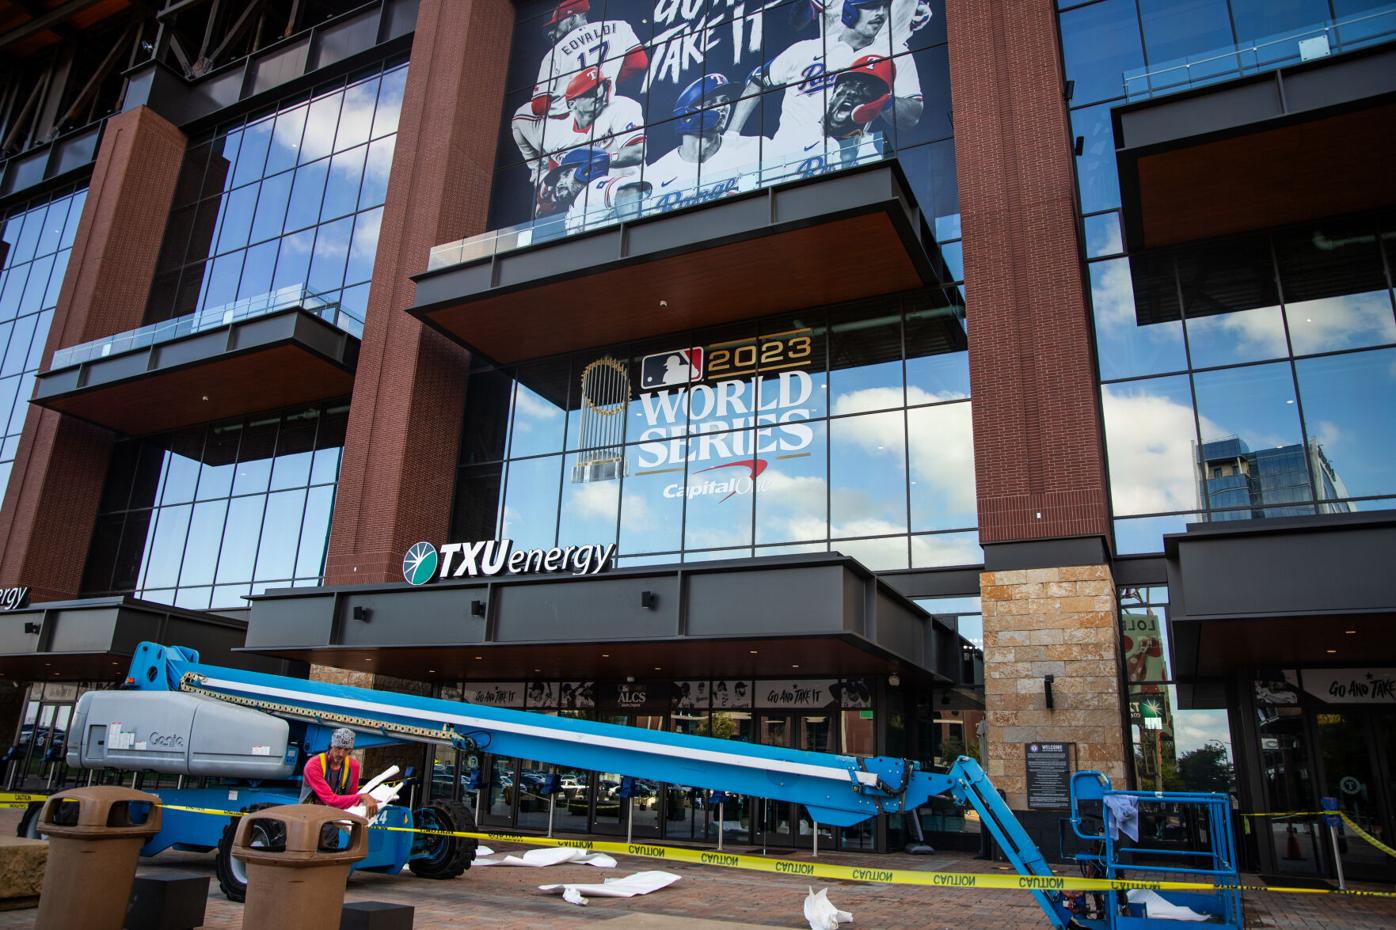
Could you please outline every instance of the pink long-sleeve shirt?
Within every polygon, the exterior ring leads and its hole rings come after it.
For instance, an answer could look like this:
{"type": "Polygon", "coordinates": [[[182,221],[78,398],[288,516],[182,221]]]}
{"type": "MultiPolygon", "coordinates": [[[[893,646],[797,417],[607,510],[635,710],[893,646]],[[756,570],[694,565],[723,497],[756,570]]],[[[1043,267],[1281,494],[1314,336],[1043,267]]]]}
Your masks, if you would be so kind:
{"type": "Polygon", "coordinates": [[[358,793],[360,774],[359,761],[351,757],[346,757],[347,781],[343,781],[343,770],[326,772],[327,758],[325,754],[316,754],[306,763],[303,772],[305,782],[311,789],[316,798],[325,805],[346,810],[362,802],[358,793]],[[335,778],[333,786],[327,779],[327,775],[331,775],[335,778]],[[337,793],[337,789],[347,791],[343,794],[337,793]]]}

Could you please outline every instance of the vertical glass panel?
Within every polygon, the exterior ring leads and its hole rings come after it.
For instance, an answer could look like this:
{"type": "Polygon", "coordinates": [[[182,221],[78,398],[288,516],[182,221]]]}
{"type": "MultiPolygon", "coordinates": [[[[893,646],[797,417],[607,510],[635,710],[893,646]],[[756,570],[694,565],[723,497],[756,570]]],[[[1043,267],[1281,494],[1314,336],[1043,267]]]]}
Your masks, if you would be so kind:
{"type": "Polygon", "coordinates": [[[1251,508],[1253,517],[1287,515],[1275,506],[1312,500],[1305,450],[1302,443],[1292,374],[1288,362],[1196,374],[1195,378],[1198,418],[1203,443],[1198,452],[1203,488],[1212,509],[1240,507],[1251,508]]]}
{"type": "Polygon", "coordinates": [[[456,492],[452,518],[452,539],[471,541],[495,538],[503,502],[501,498],[503,466],[498,464],[468,466],[461,469],[457,479],[456,492]]]}
{"type": "Polygon", "coordinates": [[[685,462],[688,440],[679,438],[663,442],[643,443],[626,447],[626,469],[622,492],[619,550],[626,553],[678,551],[682,538],[683,505],[685,490],[685,462]]]}
{"type": "Polygon", "coordinates": [[[305,506],[306,492],[300,489],[268,494],[256,556],[255,581],[265,581],[291,578],[295,572],[298,540],[305,506]]]}
{"type": "Polygon", "coordinates": [[[571,376],[571,368],[568,360],[564,358],[548,362],[524,366],[517,371],[511,437],[510,456],[515,457],[557,451],[562,448],[571,376]]]}
{"type": "Polygon", "coordinates": [[[219,307],[235,301],[245,253],[238,251],[220,257],[209,263],[209,271],[201,306],[202,309],[219,307]]]}
{"type": "Polygon", "coordinates": [[[404,65],[384,74],[379,92],[373,124],[372,134],[374,138],[395,132],[397,128],[408,66],[404,65]]]}
{"type": "Polygon", "coordinates": [[[1083,222],[1087,258],[1093,258],[1117,254],[1124,251],[1119,212],[1112,212],[1086,217],[1083,222]]]}
{"type": "Polygon", "coordinates": [[[252,578],[266,499],[262,494],[232,499],[228,505],[227,517],[222,538],[222,544],[217,563],[216,582],[220,584],[249,582],[252,578]]]}
{"type": "Polygon", "coordinates": [[[371,279],[381,225],[382,207],[363,212],[354,218],[353,234],[349,249],[348,264],[344,280],[346,284],[352,285],[371,279]]]}
{"type": "Polygon", "coordinates": [[[109,591],[120,542],[124,519],[123,513],[98,517],[94,530],[81,585],[83,593],[93,593],[109,591]]]}
{"type": "Polygon", "coordinates": [[[1143,66],[1144,57],[1140,42],[1140,28],[1134,0],[1105,0],[1099,3],[1065,12],[1060,15],[1061,40],[1067,80],[1076,82],[1071,103],[1079,105],[1119,97],[1124,94],[1124,72],[1143,66]]]}
{"type": "Polygon", "coordinates": [[[472,375],[467,388],[465,423],[469,424],[462,437],[460,461],[464,464],[502,459],[506,449],[509,411],[513,382],[505,371],[490,370],[472,375]]]}
{"type": "Polygon", "coordinates": [[[385,200],[395,145],[396,135],[373,141],[369,146],[358,203],[360,209],[381,205],[385,200]]]}
{"type": "Polygon", "coordinates": [[[334,156],[331,161],[326,191],[321,207],[321,220],[330,219],[353,212],[356,208],[367,147],[360,147],[334,156]]]}
{"type": "Polygon", "coordinates": [[[311,467],[311,461],[319,417],[316,409],[299,414],[287,415],[278,434],[276,452],[270,486],[272,491],[302,486],[308,483],[311,467]]]}
{"type": "Polygon", "coordinates": [[[318,227],[307,284],[312,293],[322,293],[340,288],[344,282],[344,274],[349,248],[349,241],[353,220],[346,218],[318,227]]]}
{"type": "Polygon", "coordinates": [[[319,484],[336,480],[338,473],[347,424],[348,410],[347,406],[326,408],[320,417],[316,440],[316,448],[311,471],[310,484],[319,484]]]}
{"type": "Polygon", "coordinates": [[[551,547],[556,537],[562,456],[554,455],[540,458],[521,460],[510,463],[507,475],[506,494],[502,525],[502,536],[514,541],[516,548],[551,547]]]}
{"type": "MultiPolygon", "coordinates": [[[[1396,350],[1383,350],[1301,360],[1296,365],[1310,446],[1310,460],[1320,501],[1341,497],[1388,494],[1396,490],[1396,479],[1391,466],[1396,460],[1396,350]]],[[[1324,512],[1338,512],[1350,509],[1350,505],[1329,505],[1324,512]]]]}
{"type": "Polygon", "coordinates": [[[248,183],[266,174],[274,173],[277,168],[264,172],[267,162],[267,156],[273,132],[274,118],[268,118],[248,125],[242,132],[240,156],[233,174],[233,186],[240,186],[248,183]]]}
{"type": "Polygon", "coordinates": [[[1093,263],[1089,266],[1100,372],[1101,378],[1107,380],[1138,375],[1185,369],[1186,363],[1176,289],[1171,260],[1121,258],[1093,263]]]}
{"type": "Polygon", "coordinates": [[[205,500],[228,495],[232,485],[238,448],[242,432],[242,424],[211,427],[207,438],[198,488],[198,499],[205,500]]]}
{"type": "Polygon", "coordinates": [[[202,428],[195,428],[170,436],[166,442],[168,449],[165,459],[165,468],[162,480],[161,504],[167,505],[193,501],[199,473],[204,444],[204,432],[202,428]]]}
{"type": "Polygon", "coordinates": [[[299,149],[306,118],[307,107],[303,105],[279,113],[276,117],[264,174],[271,175],[294,166],[297,162],[299,149]]]}
{"type": "Polygon", "coordinates": [[[758,428],[756,432],[757,452],[767,464],[756,482],[756,543],[768,543],[826,539],[828,534],[827,503],[828,489],[827,428],[824,422],[793,422],[787,424],[758,428]]]}
{"type": "Polygon", "coordinates": [[[277,242],[267,242],[247,250],[238,287],[237,298],[241,300],[271,292],[271,287],[278,248],[277,242]]]}
{"type": "Polygon", "coordinates": [[[565,457],[562,490],[562,501],[557,544],[561,546],[613,543],[616,538],[621,485],[621,471],[624,465],[623,449],[614,447],[571,454],[565,457]]]}
{"type": "Polygon", "coordinates": [[[907,527],[905,436],[904,413],[897,411],[830,420],[829,424],[830,466],[830,513],[831,535],[835,537],[871,536],[905,531],[907,527]]]}
{"type": "Polygon", "coordinates": [[[1164,378],[1102,386],[1102,402],[1114,513],[1118,516],[1188,510],[1199,506],[1194,458],[1197,441],[1191,394],[1186,376],[1164,378]]]}
{"type": "Polygon", "coordinates": [[[837,415],[900,407],[904,405],[900,307],[895,303],[882,302],[883,310],[873,313],[868,306],[857,306],[831,313],[829,324],[829,386],[831,414],[837,415]]]}
{"type": "Polygon", "coordinates": [[[1146,52],[1152,69],[1178,62],[1179,67],[1158,74],[1157,82],[1165,86],[1191,82],[1233,70],[1237,67],[1237,57],[1217,53],[1233,45],[1233,35],[1227,0],[1140,0],[1139,4],[1146,52]]]}
{"type": "Polygon", "coordinates": [[[329,155],[332,149],[343,99],[342,91],[316,99],[310,104],[298,162],[304,164],[329,155]]]}
{"type": "Polygon", "coordinates": [[[237,470],[232,490],[233,495],[265,491],[268,486],[278,430],[278,419],[274,417],[248,424],[243,431],[242,441],[239,450],[237,470]]]}
{"type": "Polygon", "coordinates": [[[335,151],[342,151],[368,141],[380,82],[380,78],[376,76],[370,79],[349,86],[344,93],[344,98],[334,145],[335,151]]]}
{"type": "Polygon", "coordinates": [[[306,284],[314,237],[314,229],[281,238],[279,243],[276,269],[273,281],[273,290],[279,290],[285,287],[297,286],[306,284]]]}
{"type": "Polygon", "coordinates": [[[283,229],[294,173],[286,172],[268,179],[261,184],[249,238],[250,242],[259,242],[279,236],[283,229]]]}
{"type": "Polygon", "coordinates": [[[14,325],[13,331],[7,334],[8,338],[0,337],[0,351],[3,355],[3,365],[0,365],[0,377],[7,377],[21,372],[29,355],[30,345],[39,316],[35,314],[20,318],[14,325]]]}
{"type": "Polygon", "coordinates": [[[1118,209],[1121,205],[1118,174],[1115,161],[1115,147],[1109,103],[1073,110],[1071,115],[1073,136],[1082,139],[1082,154],[1076,158],[1077,177],[1082,213],[1090,213],[1105,210],[1118,209]]]}
{"type": "Polygon", "coordinates": [[[939,530],[974,526],[977,521],[977,510],[971,408],[969,403],[956,403],[908,410],[907,417],[909,445],[911,530],[939,530]]]}
{"type": "Polygon", "coordinates": [[[750,455],[755,435],[749,428],[724,432],[706,432],[689,439],[690,460],[686,488],[687,502],[684,518],[684,545],[686,550],[751,545],[753,494],[757,474],[764,466],[750,455]]]}
{"type": "Polygon", "coordinates": [[[905,319],[907,404],[911,405],[967,398],[970,393],[965,315],[963,305],[953,304],[948,306],[908,309],[905,319]]]}
{"type": "Polygon", "coordinates": [[[903,570],[908,567],[908,539],[905,535],[874,538],[834,540],[830,542],[830,550],[856,559],[872,571],[888,571],[903,570]]]}
{"type": "Polygon", "coordinates": [[[296,168],[285,224],[286,230],[296,230],[315,224],[318,220],[328,174],[329,159],[325,159],[296,168]]]}
{"type": "Polygon", "coordinates": [[[1281,357],[1288,353],[1269,244],[1263,237],[1230,239],[1222,249],[1212,245],[1181,250],[1176,255],[1176,267],[1186,316],[1192,365],[1201,367],[1281,357]]]}
{"type": "Polygon", "coordinates": [[[151,510],[133,511],[127,515],[112,577],[112,590],[133,590],[137,585],[139,572],[144,560],[144,554],[149,548],[150,537],[154,529],[151,510]]]}
{"type": "Polygon", "coordinates": [[[1275,236],[1275,246],[1292,342],[1296,355],[1396,342],[1396,322],[1373,223],[1333,223],[1275,236]]]}
{"type": "Polygon", "coordinates": [[[161,508],[158,513],[154,536],[146,555],[146,562],[142,586],[152,588],[173,587],[178,580],[192,508],[188,505],[161,508]]]}
{"type": "Polygon", "coordinates": [[[920,568],[977,565],[984,564],[984,552],[978,541],[978,532],[961,532],[914,535],[910,537],[911,568],[920,568]]]}
{"type": "Polygon", "coordinates": [[[329,486],[310,488],[307,495],[304,517],[302,522],[294,575],[298,578],[322,579],[336,488],[329,486]]]}
{"type": "Polygon", "coordinates": [[[220,253],[245,246],[248,242],[259,190],[258,185],[250,185],[225,195],[223,211],[220,223],[220,232],[217,249],[220,253]]]}

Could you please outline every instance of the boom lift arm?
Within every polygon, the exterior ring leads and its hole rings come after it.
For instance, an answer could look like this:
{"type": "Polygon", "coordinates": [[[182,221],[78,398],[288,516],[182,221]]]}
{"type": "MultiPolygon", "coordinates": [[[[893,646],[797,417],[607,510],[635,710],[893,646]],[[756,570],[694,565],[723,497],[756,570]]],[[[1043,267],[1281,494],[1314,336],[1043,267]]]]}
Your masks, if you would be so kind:
{"type": "MultiPolygon", "coordinates": [[[[125,686],[126,691],[181,693],[309,725],[316,738],[326,740],[329,728],[345,726],[369,736],[368,743],[411,742],[441,745],[599,771],[619,772],[639,778],[799,803],[821,824],[848,827],[881,813],[913,812],[935,795],[947,794],[975,809],[1015,869],[1024,876],[1052,876],[1046,861],[974,759],[960,757],[947,774],[927,772],[905,759],[828,754],[631,727],[285,677],[203,664],[194,650],[148,643],[138,645],[125,686]]],[[[69,765],[102,765],[86,753],[98,742],[143,750],[159,742],[159,733],[142,740],[140,717],[134,696],[122,709],[123,693],[92,692],[93,702],[79,706],[69,747],[69,765]]],[[[1068,928],[1072,918],[1058,893],[1048,890],[1032,891],[1055,928],[1068,928]]],[[[227,747],[226,741],[239,735],[220,732],[220,758],[285,752],[285,747],[227,747]]],[[[201,743],[198,733],[188,734],[190,758],[201,743]]]]}

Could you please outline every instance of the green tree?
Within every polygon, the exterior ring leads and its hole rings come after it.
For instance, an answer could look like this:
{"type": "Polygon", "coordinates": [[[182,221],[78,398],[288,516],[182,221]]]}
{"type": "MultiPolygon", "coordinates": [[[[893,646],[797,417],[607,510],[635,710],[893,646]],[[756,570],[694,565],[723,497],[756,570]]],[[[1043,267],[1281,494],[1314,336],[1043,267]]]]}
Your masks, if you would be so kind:
{"type": "Polygon", "coordinates": [[[1164,777],[1166,788],[1208,792],[1227,792],[1234,786],[1234,770],[1225,745],[1218,741],[1211,741],[1201,747],[1186,753],[1176,759],[1176,763],[1164,766],[1164,777]]]}

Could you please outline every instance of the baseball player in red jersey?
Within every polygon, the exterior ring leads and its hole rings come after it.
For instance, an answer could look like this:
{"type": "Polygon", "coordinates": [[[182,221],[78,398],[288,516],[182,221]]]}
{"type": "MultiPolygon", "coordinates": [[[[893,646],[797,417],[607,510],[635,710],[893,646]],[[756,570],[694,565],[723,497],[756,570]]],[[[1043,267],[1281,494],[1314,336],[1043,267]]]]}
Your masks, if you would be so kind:
{"type": "Polygon", "coordinates": [[[588,22],[589,0],[561,0],[545,25],[555,48],[541,61],[531,103],[532,112],[537,116],[550,115],[555,118],[566,116],[565,90],[573,75],[589,67],[599,67],[602,73],[614,86],[634,74],[643,74],[648,67],[648,56],[632,27],[623,20],[608,20],[595,23],[588,22]]]}

